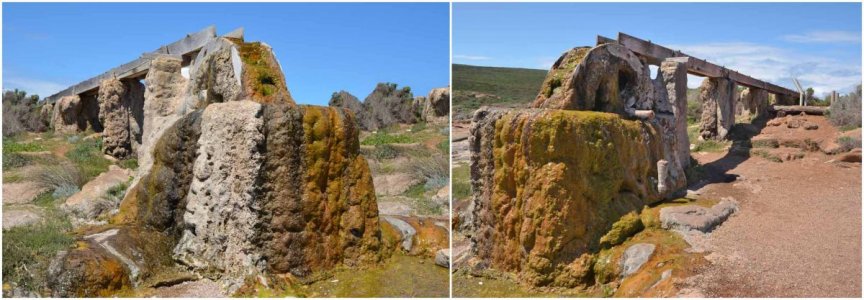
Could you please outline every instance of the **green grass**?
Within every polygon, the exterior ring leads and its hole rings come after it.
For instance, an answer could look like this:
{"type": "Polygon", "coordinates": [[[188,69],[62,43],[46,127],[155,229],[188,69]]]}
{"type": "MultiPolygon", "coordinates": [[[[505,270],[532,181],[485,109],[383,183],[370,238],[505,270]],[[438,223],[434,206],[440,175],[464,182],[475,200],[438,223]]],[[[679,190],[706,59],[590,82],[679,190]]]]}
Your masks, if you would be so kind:
{"type": "Polygon", "coordinates": [[[44,221],[39,223],[17,227],[7,230],[3,230],[3,239],[2,243],[3,255],[2,268],[4,284],[11,283],[26,290],[37,291],[42,291],[45,287],[48,264],[58,251],[69,248],[75,242],[69,232],[72,228],[71,224],[66,217],[56,210],[47,209],[44,221]]]}
{"type": "Polygon", "coordinates": [[[392,134],[384,132],[378,132],[367,137],[361,141],[361,145],[376,145],[393,144],[397,143],[402,144],[409,143],[413,143],[417,141],[415,137],[410,135],[400,134],[392,134]]]}
{"type": "Polygon", "coordinates": [[[485,67],[455,64],[452,66],[453,78],[453,109],[455,113],[468,113],[484,105],[499,104],[527,104],[532,102],[537,95],[548,71],[547,70],[515,68],[485,67]],[[479,99],[465,96],[468,91],[494,95],[498,97],[487,97],[479,99]]]}
{"type": "Polygon", "coordinates": [[[776,156],[765,150],[759,149],[755,150],[750,151],[752,154],[773,162],[781,163],[783,162],[781,158],[776,156]]]}
{"type": "Polygon", "coordinates": [[[470,174],[470,169],[468,165],[462,164],[457,167],[453,168],[452,181],[452,189],[454,201],[455,200],[471,197],[470,174]]]}
{"type": "Polygon", "coordinates": [[[102,141],[99,139],[83,140],[83,139],[76,142],[73,149],[66,153],[66,157],[78,167],[86,178],[85,182],[89,181],[97,176],[101,173],[107,171],[111,162],[105,158],[101,151],[102,141]]]}
{"type": "Polygon", "coordinates": [[[40,144],[31,142],[19,142],[9,138],[3,138],[2,142],[3,146],[2,154],[5,156],[12,153],[25,152],[33,152],[46,151],[46,148],[40,144]]]}
{"type": "Polygon", "coordinates": [[[449,154],[450,148],[449,138],[447,139],[445,139],[439,142],[436,146],[438,150],[445,154],[449,154]]]}
{"type": "Polygon", "coordinates": [[[133,170],[136,170],[138,167],[138,162],[136,158],[129,158],[127,159],[121,160],[116,164],[122,168],[133,170]]]}

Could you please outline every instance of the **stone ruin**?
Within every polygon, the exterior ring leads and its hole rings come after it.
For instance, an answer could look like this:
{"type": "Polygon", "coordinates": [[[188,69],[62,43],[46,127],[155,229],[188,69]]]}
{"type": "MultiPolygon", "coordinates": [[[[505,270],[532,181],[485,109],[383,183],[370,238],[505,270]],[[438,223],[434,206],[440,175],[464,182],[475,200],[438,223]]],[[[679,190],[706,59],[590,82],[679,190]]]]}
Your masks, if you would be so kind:
{"type": "MultiPolygon", "coordinates": [[[[687,131],[687,76],[693,60],[687,57],[668,57],[659,59],[638,53],[620,42],[598,42],[597,47],[578,47],[565,52],[550,68],[531,109],[480,108],[474,115],[469,140],[471,155],[472,212],[467,223],[472,247],[469,267],[476,271],[489,268],[516,274],[520,280],[535,286],[585,287],[595,284],[592,266],[599,251],[603,248],[601,239],[622,216],[640,211],[644,206],[664,200],[682,197],[686,193],[687,181],[685,171],[690,165],[690,143],[687,131]],[[649,67],[653,64],[658,66],[656,78],[651,78],[649,67]]],[[[768,97],[764,90],[750,88],[739,99],[735,82],[728,78],[705,78],[700,93],[703,109],[700,136],[706,139],[722,139],[727,137],[734,123],[736,100],[753,115],[767,114],[768,97]]],[[[781,102],[785,96],[777,96],[781,102]]]]}
{"type": "Polygon", "coordinates": [[[63,96],[54,105],[54,129],[63,132],[102,127],[106,152],[117,157],[138,157],[140,167],[117,212],[106,225],[81,228],[76,248],[59,252],[49,269],[53,297],[110,296],[127,289],[178,280],[170,276],[204,276],[219,282],[229,292],[254,284],[267,286],[274,275],[303,278],[340,266],[357,267],[376,263],[386,256],[388,248],[382,241],[375,193],[367,161],[359,153],[358,127],[353,114],[345,109],[296,104],[289,93],[282,70],[268,44],[245,41],[237,34],[213,38],[191,56],[155,55],[148,62],[145,87],[136,80],[102,80],[94,98],[99,105],[87,104],[80,95],[63,96]],[[88,107],[98,112],[94,117],[88,107]]]}

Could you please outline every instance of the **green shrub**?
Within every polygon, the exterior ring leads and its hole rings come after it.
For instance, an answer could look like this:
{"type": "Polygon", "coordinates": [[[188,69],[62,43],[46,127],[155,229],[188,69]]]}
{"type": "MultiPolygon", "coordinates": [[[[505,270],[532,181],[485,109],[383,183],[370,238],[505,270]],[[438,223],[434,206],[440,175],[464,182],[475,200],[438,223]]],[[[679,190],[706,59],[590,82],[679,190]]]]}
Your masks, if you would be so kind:
{"type": "Polygon", "coordinates": [[[450,145],[449,138],[443,140],[437,144],[437,149],[443,153],[447,155],[451,154],[450,153],[450,145]]]}
{"type": "Polygon", "coordinates": [[[86,179],[85,182],[97,176],[101,173],[107,171],[111,162],[105,158],[101,151],[102,145],[101,139],[92,139],[86,140],[82,139],[76,143],[74,148],[66,153],[66,157],[74,163],[81,171],[86,179]]]}
{"type": "Polygon", "coordinates": [[[391,144],[400,143],[398,144],[412,143],[416,142],[415,138],[411,136],[402,134],[391,134],[384,132],[378,132],[367,137],[360,143],[363,145],[376,145],[391,144]]]}
{"type": "Polygon", "coordinates": [[[837,139],[837,143],[843,148],[842,152],[845,152],[855,148],[860,148],[862,144],[860,140],[856,138],[848,136],[842,136],[837,139]]]}
{"type": "Polygon", "coordinates": [[[23,155],[19,153],[9,153],[3,155],[2,160],[2,165],[4,169],[8,169],[20,167],[25,166],[31,163],[33,161],[27,156],[23,155]]]}
{"type": "Polygon", "coordinates": [[[4,138],[2,144],[3,144],[3,148],[2,152],[5,157],[8,154],[22,152],[32,152],[45,151],[46,149],[42,145],[35,143],[27,142],[23,143],[21,142],[17,142],[12,139],[4,138]]]}
{"type": "Polygon", "coordinates": [[[62,164],[46,165],[40,167],[30,175],[31,179],[41,186],[53,190],[61,190],[60,193],[64,194],[71,190],[72,186],[77,189],[82,186],[88,181],[76,166],[70,164],[60,163],[62,164]]]}
{"type": "Polygon", "coordinates": [[[59,212],[52,210],[47,210],[45,218],[42,222],[13,228],[8,230],[3,230],[3,236],[2,247],[3,251],[2,270],[4,284],[9,283],[29,291],[40,291],[45,289],[48,264],[58,251],[67,249],[73,244],[74,240],[69,231],[73,228],[67,218],[59,212]]]}
{"type": "Polygon", "coordinates": [[[449,161],[446,156],[438,155],[433,155],[429,156],[413,156],[410,164],[410,168],[414,173],[414,177],[417,178],[422,179],[423,185],[430,189],[440,188],[445,185],[449,180],[449,161]]]}
{"type": "Polygon", "coordinates": [[[424,130],[428,127],[427,126],[426,122],[420,122],[413,125],[412,124],[411,131],[414,132],[419,132],[424,130]]]}
{"type": "Polygon", "coordinates": [[[372,152],[372,156],[376,159],[380,160],[385,159],[392,159],[398,156],[399,152],[397,148],[391,145],[387,144],[377,145],[372,152]]]}
{"type": "Polygon", "coordinates": [[[138,167],[138,162],[136,158],[131,158],[127,159],[121,160],[116,164],[122,168],[128,169],[131,170],[136,170],[138,167]]]}
{"type": "Polygon", "coordinates": [[[846,95],[841,96],[834,102],[830,104],[828,119],[836,126],[845,127],[861,127],[862,117],[861,118],[862,86],[859,84],[854,91],[846,95]]]}

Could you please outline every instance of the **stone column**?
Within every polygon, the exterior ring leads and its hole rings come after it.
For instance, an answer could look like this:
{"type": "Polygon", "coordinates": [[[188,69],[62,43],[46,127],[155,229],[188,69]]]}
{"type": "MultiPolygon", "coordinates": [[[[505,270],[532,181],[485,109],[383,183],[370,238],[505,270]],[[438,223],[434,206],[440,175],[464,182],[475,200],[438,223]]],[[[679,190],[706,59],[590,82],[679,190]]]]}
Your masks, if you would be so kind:
{"type": "Polygon", "coordinates": [[[671,106],[674,117],[676,142],[675,149],[676,155],[682,168],[686,169],[689,165],[690,159],[690,152],[689,147],[690,143],[687,131],[687,66],[684,60],[672,58],[662,62],[659,71],[662,77],[663,82],[667,91],[667,98],[671,106]]]}
{"type": "Polygon", "coordinates": [[[734,107],[735,98],[737,97],[736,84],[727,78],[706,78],[703,82],[700,88],[700,96],[702,103],[703,112],[700,127],[700,136],[704,139],[716,139],[720,140],[725,139],[735,122],[734,107]]]}
{"type": "Polygon", "coordinates": [[[747,92],[745,93],[746,97],[743,102],[747,103],[750,113],[758,118],[766,115],[768,111],[768,91],[758,88],[751,87],[746,90],[747,92]]]}
{"type": "Polygon", "coordinates": [[[121,81],[117,79],[109,79],[101,81],[98,98],[99,107],[98,112],[99,120],[103,127],[103,152],[119,159],[123,159],[134,156],[140,142],[141,129],[140,124],[133,115],[134,111],[133,107],[143,107],[143,96],[144,88],[142,84],[135,80],[121,81]]]}

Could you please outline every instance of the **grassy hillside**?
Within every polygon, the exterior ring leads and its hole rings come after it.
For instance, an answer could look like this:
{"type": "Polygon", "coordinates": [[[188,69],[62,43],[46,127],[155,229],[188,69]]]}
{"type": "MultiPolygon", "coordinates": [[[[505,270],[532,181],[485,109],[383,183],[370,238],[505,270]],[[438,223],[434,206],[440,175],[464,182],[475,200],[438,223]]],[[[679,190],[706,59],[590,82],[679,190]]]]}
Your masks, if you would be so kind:
{"type": "Polygon", "coordinates": [[[457,118],[468,116],[476,109],[484,105],[520,106],[533,102],[547,73],[547,70],[493,67],[484,67],[453,64],[453,110],[457,118]]]}

